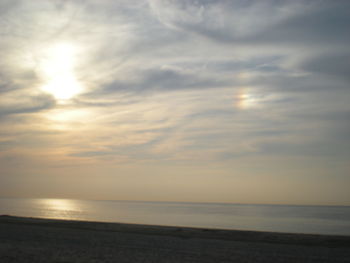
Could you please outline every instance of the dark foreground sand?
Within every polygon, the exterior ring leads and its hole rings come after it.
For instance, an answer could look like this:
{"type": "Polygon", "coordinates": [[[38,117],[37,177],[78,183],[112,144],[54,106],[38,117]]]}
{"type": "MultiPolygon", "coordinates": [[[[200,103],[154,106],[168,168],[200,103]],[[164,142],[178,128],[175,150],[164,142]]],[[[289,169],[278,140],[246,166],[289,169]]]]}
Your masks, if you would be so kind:
{"type": "Polygon", "coordinates": [[[246,231],[216,230],[193,228],[169,227],[108,223],[54,220],[0,216],[0,262],[54,262],[58,263],[79,262],[179,262],[273,262],[350,262],[350,236],[335,236],[286,234],[246,231]]]}

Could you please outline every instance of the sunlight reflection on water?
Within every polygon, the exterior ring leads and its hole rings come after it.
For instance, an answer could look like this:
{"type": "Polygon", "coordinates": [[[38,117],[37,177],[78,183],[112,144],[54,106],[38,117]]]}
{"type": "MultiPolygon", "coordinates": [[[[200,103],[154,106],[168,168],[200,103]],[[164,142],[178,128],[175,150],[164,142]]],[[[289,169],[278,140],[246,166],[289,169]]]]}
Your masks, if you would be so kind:
{"type": "Polygon", "coordinates": [[[82,211],[81,207],[79,206],[78,201],[74,200],[64,199],[37,199],[37,204],[41,207],[44,214],[44,217],[50,218],[65,219],[80,219],[82,211]]]}
{"type": "Polygon", "coordinates": [[[104,201],[57,199],[31,199],[9,198],[0,198],[0,215],[5,214],[17,216],[36,217],[58,219],[77,220],[100,221],[110,222],[181,226],[215,228],[248,230],[271,231],[297,233],[332,234],[350,235],[350,207],[332,206],[302,206],[280,205],[258,205],[224,204],[153,202],[131,201],[104,201]]]}

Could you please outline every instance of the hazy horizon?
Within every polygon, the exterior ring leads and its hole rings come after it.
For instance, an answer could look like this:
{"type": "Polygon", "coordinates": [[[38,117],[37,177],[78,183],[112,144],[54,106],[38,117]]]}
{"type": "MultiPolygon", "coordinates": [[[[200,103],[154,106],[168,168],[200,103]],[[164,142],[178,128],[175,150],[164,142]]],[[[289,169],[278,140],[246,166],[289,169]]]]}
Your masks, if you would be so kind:
{"type": "Polygon", "coordinates": [[[53,0],[24,1],[0,0],[0,197],[62,198],[108,200],[195,202],[257,204],[324,205],[350,205],[350,2],[345,0],[334,1],[216,0],[81,0],[75,1],[53,0]]]}
{"type": "Polygon", "coordinates": [[[310,206],[310,207],[314,206],[316,207],[321,206],[328,207],[326,206],[335,207],[349,207],[350,205],[325,204],[306,204],[284,203],[245,203],[223,202],[219,202],[191,201],[161,200],[141,200],[111,199],[92,199],[80,198],[58,197],[40,197],[18,196],[0,196],[0,199],[21,199],[26,200],[30,199],[43,200],[66,200],[85,201],[89,201],[96,202],[94,201],[109,202],[128,202],[143,203],[141,202],[148,203],[170,203],[177,204],[175,203],[182,204],[208,204],[229,205],[260,206],[260,205],[265,206],[302,206],[310,206]]]}

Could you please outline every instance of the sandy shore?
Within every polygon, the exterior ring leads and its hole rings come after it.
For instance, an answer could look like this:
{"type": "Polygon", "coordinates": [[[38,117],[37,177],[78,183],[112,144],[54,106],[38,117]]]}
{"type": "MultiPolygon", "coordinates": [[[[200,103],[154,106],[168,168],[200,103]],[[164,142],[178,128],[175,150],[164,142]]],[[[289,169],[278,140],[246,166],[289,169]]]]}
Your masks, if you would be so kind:
{"type": "Polygon", "coordinates": [[[26,218],[6,216],[0,216],[0,262],[54,262],[58,263],[79,262],[192,262],[344,262],[350,262],[350,236],[334,236],[272,233],[266,232],[220,230],[193,228],[153,226],[142,225],[73,221],[26,218]]]}

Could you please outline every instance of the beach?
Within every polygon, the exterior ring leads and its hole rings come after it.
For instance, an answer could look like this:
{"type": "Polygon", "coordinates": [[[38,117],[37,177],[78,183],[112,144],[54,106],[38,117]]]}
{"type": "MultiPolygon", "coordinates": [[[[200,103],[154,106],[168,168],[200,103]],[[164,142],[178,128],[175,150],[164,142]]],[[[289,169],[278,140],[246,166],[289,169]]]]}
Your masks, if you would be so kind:
{"type": "Polygon", "coordinates": [[[62,263],[75,262],[350,262],[350,236],[337,236],[298,234],[290,234],[266,232],[226,230],[197,228],[173,227],[96,222],[76,221],[0,216],[0,262],[58,262],[62,263]]]}

